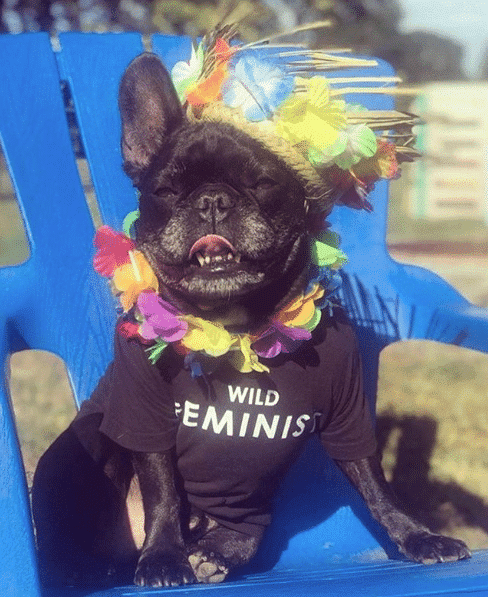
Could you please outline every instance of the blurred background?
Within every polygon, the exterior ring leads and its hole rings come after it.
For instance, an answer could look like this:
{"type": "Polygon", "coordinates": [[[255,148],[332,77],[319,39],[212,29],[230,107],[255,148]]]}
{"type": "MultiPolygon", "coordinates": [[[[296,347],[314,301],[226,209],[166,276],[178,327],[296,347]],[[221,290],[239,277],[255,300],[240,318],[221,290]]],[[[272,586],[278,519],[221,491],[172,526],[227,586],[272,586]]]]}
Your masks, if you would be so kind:
{"type": "MultiPolygon", "coordinates": [[[[155,32],[200,35],[226,17],[241,23],[242,36],[249,41],[314,20],[330,19],[331,27],[305,35],[311,47],[351,47],[357,52],[389,60],[404,80],[405,93],[397,98],[398,108],[417,112],[426,124],[418,130],[418,146],[425,158],[418,164],[404,167],[402,179],[392,182],[387,243],[394,260],[422,265],[440,274],[476,305],[488,307],[488,8],[486,0],[435,0],[219,0],[0,0],[0,33],[9,34],[43,30],[53,34],[70,30],[100,32],[138,31],[148,35],[155,32]]],[[[387,476],[409,510],[435,530],[463,538],[471,548],[488,548],[488,379],[488,355],[431,342],[403,342],[391,346],[382,354],[378,401],[378,436],[387,476]]],[[[63,363],[54,355],[27,350],[12,357],[10,385],[27,476],[30,482],[38,457],[71,420],[75,411],[63,363]]],[[[28,258],[29,250],[19,212],[0,148],[0,265],[19,263],[28,258]]],[[[78,160],[88,199],[94,199],[85,162],[78,160]]]]}

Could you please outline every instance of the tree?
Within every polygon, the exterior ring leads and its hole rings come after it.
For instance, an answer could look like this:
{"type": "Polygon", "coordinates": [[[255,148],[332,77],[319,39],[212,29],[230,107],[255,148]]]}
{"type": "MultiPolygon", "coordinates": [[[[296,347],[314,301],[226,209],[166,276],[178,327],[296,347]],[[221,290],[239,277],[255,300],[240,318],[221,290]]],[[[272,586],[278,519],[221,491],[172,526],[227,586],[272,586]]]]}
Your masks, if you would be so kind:
{"type": "MultiPolygon", "coordinates": [[[[149,33],[158,31],[196,36],[201,35],[226,18],[240,23],[240,32],[245,40],[254,40],[278,31],[290,30],[297,25],[318,20],[329,19],[332,26],[321,31],[310,32],[295,40],[305,41],[313,47],[349,47],[360,53],[369,54],[386,59],[411,82],[464,78],[461,67],[462,47],[450,40],[428,33],[418,32],[403,36],[399,31],[402,12],[399,0],[0,0],[2,30],[12,33],[41,30],[55,32],[71,30],[92,31],[121,31],[128,30],[149,33]]],[[[485,68],[485,78],[488,78],[488,53],[485,68]]]]}
{"type": "Polygon", "coordinates": [[[404,77],[407,81],[415,83],[429,81],[464,80],[466,76],[462,69],[463,49],[461,45],[450,39],[431,33],[419,31],[404,35],[399,34],[388,43],[378,49],[376,54],[391,63],[404,77]]]}
{"type": "Polygon", "coordinates": [[[488,42],[485,47],[485,49],[483,53],[483,57],[481,62],[480,75],[480,79],[483,81],[488,81],[488,42]]]}

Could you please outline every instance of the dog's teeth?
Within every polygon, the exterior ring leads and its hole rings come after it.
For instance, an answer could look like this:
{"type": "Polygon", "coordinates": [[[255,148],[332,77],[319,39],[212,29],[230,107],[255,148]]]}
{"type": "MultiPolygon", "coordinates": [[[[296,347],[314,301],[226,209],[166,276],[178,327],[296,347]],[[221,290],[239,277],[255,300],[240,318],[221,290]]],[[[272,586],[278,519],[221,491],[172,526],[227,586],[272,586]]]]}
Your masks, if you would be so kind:
{"type": "Polygon", "coordinates": [[[202,266],[205,264],[205,260],[203,256],[199,253],[196,253],[196,257],[201,267],[202,266]]]}
{"type": "Polygon", "coordinates": [[[240,255],[236,254],[235,256],[233,253],[229,252],[226,256],[222,254],[212,255],[204,255],[197,251],[194,255],[198,262],[201,267],[208,266],[212,264],[222,263],[227,260],[228,262],[233,261],[240,262],[240,255]]]}

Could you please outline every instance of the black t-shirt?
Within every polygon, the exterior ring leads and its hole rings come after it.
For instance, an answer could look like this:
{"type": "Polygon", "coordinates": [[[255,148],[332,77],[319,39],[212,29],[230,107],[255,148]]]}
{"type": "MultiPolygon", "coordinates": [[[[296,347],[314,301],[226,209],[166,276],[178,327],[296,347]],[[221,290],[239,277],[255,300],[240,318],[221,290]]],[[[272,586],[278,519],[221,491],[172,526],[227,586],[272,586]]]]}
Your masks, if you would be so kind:
{"type": "Polygon", "coordinates": [[[168,347],[156,365],[151,365],[142,345],[137,340],[128,340],[116,334],[114,359],[89,400],[84,402],[73,426],[85,446],[90,446],[91,439],[84,436],[83,418],[90,413],[102,413],[100,431],[126,449],[153,453],[175,448],[179,468],[190,503],[225,525],[248,533],[269,523],[271,499],[280,480],[312,433],[317,433],[325,449],[334,460],[353,460],[368,457],[374,453],[376,445],[369,409],[363,394],[361,364],[354,332],[341,310],[336,309],[333,319],[324,315],[311,340],[305,343],[294,353],[263,361],[270,369],[270,373],[240,373],[222,359],[222,365],[209,376],[193,379],[183,365],[183,359],[168,347]]]}

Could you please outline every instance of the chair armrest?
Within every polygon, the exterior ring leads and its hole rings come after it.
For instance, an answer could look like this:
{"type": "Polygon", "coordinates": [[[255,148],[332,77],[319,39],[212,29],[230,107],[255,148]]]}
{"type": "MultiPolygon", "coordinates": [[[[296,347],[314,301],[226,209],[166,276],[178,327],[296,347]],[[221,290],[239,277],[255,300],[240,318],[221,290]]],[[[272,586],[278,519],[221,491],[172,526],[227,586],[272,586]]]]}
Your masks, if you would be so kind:
{"type": "Polygon", "coordinates": [[[415,266],[402,266],[398,264],[397,273],[391,276],[392,286],[396,289],[402,305],[403,325],[401,329],[403,339],[426,339],[460,346],[488,353],[488,309],[473,305],[463,297],[443,279],[426,269],[415,266]]]}

